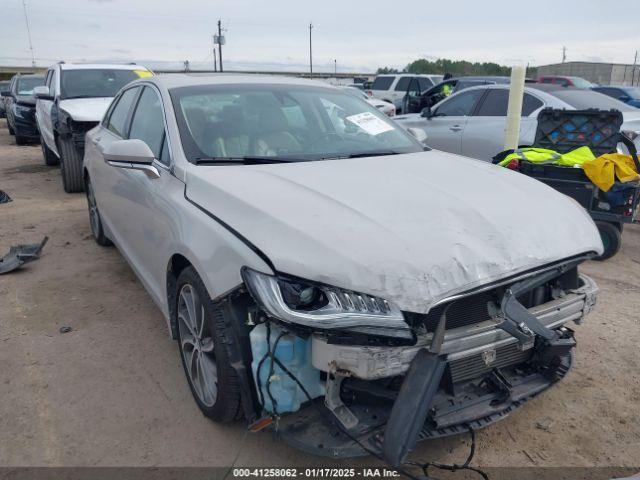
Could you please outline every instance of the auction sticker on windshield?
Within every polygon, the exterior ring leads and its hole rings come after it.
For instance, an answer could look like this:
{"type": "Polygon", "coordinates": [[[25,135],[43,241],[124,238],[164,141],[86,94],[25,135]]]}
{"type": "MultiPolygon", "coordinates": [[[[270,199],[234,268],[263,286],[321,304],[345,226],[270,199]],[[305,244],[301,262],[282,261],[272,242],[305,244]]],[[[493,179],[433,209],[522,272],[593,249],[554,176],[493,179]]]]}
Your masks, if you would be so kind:
{"type": "Polygon", "coordinates": [[[347,120],[355,124],[367,133],[374,136],[389,131],[393,130],[393,127],[380,119],[370,112],[363,112],[363,113],[352,115],[345,118],[347,120]]]}

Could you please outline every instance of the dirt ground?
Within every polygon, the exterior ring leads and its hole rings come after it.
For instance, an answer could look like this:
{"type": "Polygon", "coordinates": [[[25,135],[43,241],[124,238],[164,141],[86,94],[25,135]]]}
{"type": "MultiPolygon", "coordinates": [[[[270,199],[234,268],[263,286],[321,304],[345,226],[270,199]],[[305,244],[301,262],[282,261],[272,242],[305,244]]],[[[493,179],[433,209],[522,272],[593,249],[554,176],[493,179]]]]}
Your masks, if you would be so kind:
{"type": "MultiPolygon", "coordinates": [[[[58,168],[44,166],[40,146],[16,146],[0,119],[0,185],[14,200],[0,206],[0,254],[6,253],[12,244],[39,242],[45,234],[51,237],[40,259],[21,270],[0,277],[0,466],[228,466],[349,465],[355,462],[318,459],[296,451],[266,434],[248,434],[242,424],[218,425],[203,418],[192,399],[181,366],[177,345],[170,340],[163,317],[116,249],[99,247],[91,238],[84,195],[63,193],[58,168]],[[71,326],[71,333],[58,333],[61,326],[71,326]]],[[[473,464],[485,467],[518,466],[532,467],[551,466],[640,466],[640,226],[625,229],[623,250],[610,261],[589,263],[582,269],[598,282],[601,292],[596,309],[581,326],[576,326],[578,344],[573,371],[561,383],[497,424],[478,432],[478,448],[473,464]]],[[[446,462],[462,462],[469,449],[468,437],[462,436],[419,444],[412,457],[446,462]]],[[[354,463],[362,465],[379,464],[376,460],[363,458],[354,463]]]]}

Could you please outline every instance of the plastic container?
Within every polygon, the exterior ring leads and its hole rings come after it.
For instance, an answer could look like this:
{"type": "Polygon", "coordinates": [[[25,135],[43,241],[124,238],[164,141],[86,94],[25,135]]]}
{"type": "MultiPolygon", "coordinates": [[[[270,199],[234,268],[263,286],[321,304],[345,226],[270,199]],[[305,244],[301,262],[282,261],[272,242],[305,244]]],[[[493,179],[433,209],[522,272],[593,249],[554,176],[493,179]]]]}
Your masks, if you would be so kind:
{"type": "MultiPolygon", "coordinates": [[[[264,408],[267,412],[280,414],[290,412],[297,411],[302,403],[306,402],[308,398],[299,386],[274,362],[273,371],[270,377],[272,359],[265,356],[269,349],[273,349],[277,339],[286,330],[271,322],[270,343],[268,348],[266,324],[258,324],[250,333],[250,340],[253,358],[252,363],[253,375],[257,390],[261,390],[264,403],[264,408]],[[275,400],[275,410],[272,402],[271,397],[275,400]]],[[[277,343],[274,355],[303,385],[312,398],[323,396],[325,392],[324,382],[320,379],[320,370],[314,368],[311,363],[311,341],[286,333],[277,343]]]]}

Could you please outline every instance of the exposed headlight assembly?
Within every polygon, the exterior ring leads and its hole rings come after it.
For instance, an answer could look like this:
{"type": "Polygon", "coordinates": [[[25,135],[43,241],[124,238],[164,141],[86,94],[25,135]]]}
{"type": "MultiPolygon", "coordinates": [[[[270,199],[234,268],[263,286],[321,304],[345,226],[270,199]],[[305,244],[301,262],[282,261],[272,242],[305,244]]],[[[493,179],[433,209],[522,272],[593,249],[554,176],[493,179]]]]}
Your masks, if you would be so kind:
{"type": "Polygon", "coordinates": [[[295,279],[291,279],[264,274],[245,267],[242,271],[242,276],[254,299],[267,314],[282,321],[322,330],[345,330],[381,336],[408,339],[414,337],[399,308],[386,300],[368,295],[295,279]]]}

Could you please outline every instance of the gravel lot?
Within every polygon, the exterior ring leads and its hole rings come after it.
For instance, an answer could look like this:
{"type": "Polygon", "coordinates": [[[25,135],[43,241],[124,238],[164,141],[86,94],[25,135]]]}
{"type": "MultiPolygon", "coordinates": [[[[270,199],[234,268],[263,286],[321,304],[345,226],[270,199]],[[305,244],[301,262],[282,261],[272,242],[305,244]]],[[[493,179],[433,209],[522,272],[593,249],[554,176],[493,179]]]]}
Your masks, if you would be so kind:
{"type": "MultiPolygon", "coordinates": [[[[218,425],[203,418],[192,399],[181,366],[177,346],[169,339],[164,319],[116,249],[98,247],[90,235],[85,197],[63,193],[58,169],[44,166],[39,146],[16,147],[0,119],[0,185],[14,200],[0,206],[0,255],[16,243],[38,243],[45,234],[51,237],[41,259],[0,279],[0,466],[226,466],[353,465],[310,457],[274,440],[270,434],[246,434],[242,424],[218,425]],[[73,327],[71,333],[59,334],[62,325],[73,327]]],[[[583,268],[601,286],[599,305],[582,326],[576,326],[578,345],[574,370],[554,389],[533,400],[505,420],[478,433],[478,450],[473,464],[485,467],[524,466],[632,467],[640,465],[640,226],[626,228],[622,252],[605,263],[592,262],[583,268]]],[[[413,457],[444,462],[462,462],[469,449],[467,436],[420,444],[413,457]]],[[[361,459],[358,465],[378,464],[374,459],[361,459]]]]}

